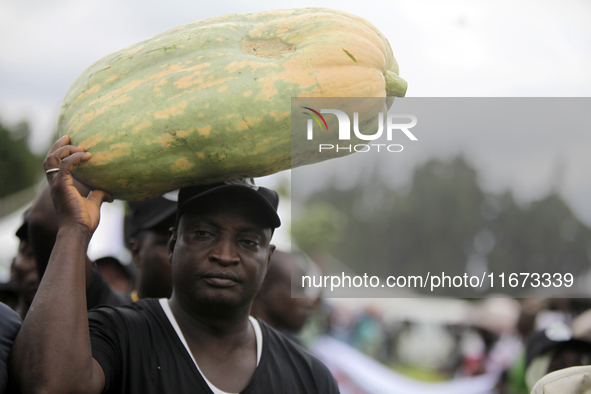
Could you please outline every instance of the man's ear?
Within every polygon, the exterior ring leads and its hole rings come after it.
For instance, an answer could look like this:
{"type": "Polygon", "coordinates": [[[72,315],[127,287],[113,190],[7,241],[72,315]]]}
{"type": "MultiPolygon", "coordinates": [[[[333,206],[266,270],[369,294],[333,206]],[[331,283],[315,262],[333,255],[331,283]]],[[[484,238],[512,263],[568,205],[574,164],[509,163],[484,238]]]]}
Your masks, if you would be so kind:
{"type": "Polygon", "coordinates": [[[170,263],[172,263],[172,259],[174,250],[176,244],[177,236],[176,228],[172,227],[169,229],[170,235],[170,236],[169,240],[167,244],[168,258],[170,263]]]}
{"type": "Polygon", "coordinates": [[[140,240],[136,237],[131,237],[127,242],[127,246],[130,252],[131,252],[133,264],[134,263],[139,269],[140,265],[139,257],[140,245],[140,240]]]}
{"type": "Polygon", "coordinates": [[[268,272],[269,269],[271,265],[271,260],[274,250],[275,252],[276,246],[272,244],[269,245],[269,250],[267,262],[266,272],[268,272]]]}

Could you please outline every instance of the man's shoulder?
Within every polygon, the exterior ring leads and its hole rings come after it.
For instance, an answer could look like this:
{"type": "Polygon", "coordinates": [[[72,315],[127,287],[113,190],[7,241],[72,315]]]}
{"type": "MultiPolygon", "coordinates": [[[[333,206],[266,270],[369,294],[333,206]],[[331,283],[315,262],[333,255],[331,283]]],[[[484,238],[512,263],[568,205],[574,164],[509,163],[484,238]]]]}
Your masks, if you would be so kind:
{"type": "Polygon", "coordinates": [[[300,355],[306,358],[316,358],[299,344],[282,333],[267,324],[263,321],[257,318],[261,326],[262,332],[264,337],[271,347],[271,350],[277,350],[277,348],[282,349],[288,352],[300,355]]]}
{"type": "Polygon", "coordinates": [[[88,320],[90,337],[93,350],[93,354],[101,349],[108,351],[115,349],[131,349],[160,347],[165,349],[174,339],[174,330],[170,324],[157,299],[147,299],[135,302],[131,304],[118,306],[100,306],[88,312],[88,320]]]}
{"type": "Polygon", "coordinates": [[[101,310],[108,310],[119,311],[122,313],[142,313],[156,309],[160,309],[161,311],[160,301],[159,299],[151,298],[145,298],[128,304],[120,305],[102,305],[92,309],[88,313],[93,312],[101,310]]]}
{"type": "Polygon", "coordinates": [[[0,393],[4,393],[8,383],[7,362],[14,340],[17,335],[22,323],[20,316],[5,304],[0,303],[0,393]]]}
{"type": "Polygon", "coordinates": [[[6,305],[0,302],[0,323],[2,326],[2,332],[4,333],[8,331],[9,333],[18,332],[22,323],[20,316],[16,312],[6,305]]]}
{"type": "Polygon", "coordinates": [[[89,321],[108,321],[124,323],[126,322],[143,321],[148,321],[156,319],[161,319],[164,315],[158,299],[143,299],[132,303],[118,306],[103,305],[93,309],[88,312],[89,321]]]}
{"type": "Polygon", "coordinates": [[[12,344],[18,333],[22,324],[22,321],[19,315],[5,304],[0,303],[0,351],[2,357],[6,358],[10,351],[12,344]]]}
{"type": "Polygon", "coordinates": [[[316,382],[317,386],[325,388],[327,392],[332,392],[337,387],[333,375],[323,362],[300,345],[266,324],[259,320],[263,334],[264,342],[267,347],[268,357],[273,360],[273,364],[281,366],[279,371],[276,372],[286,371],[286,367],[290,365],[302,376],[308,375],[316,382]]]}

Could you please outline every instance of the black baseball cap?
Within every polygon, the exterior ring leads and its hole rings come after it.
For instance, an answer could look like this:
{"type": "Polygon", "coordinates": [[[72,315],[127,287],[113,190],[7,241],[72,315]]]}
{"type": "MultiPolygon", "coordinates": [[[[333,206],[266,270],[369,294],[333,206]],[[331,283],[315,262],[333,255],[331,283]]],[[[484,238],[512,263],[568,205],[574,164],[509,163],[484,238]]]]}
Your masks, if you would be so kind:
{"type": "Polygon", "coordinates": [[[280,226],[281,222],[277,212],[279,197],[277,193],[273,190],[255,185],[253,178],[244,178],[225,182],[206,185],[191,186],[180,189],[178,196],[177,222],[185,211],[190,207],[196,204],[205,197],[209,197],[220,194],[230,193],[239,195],[243,198],[248,199],[256,206],[261,216],[272,229],[276,228],[280,226]]]}
{"type": "Polygon", "coordinates": [[[129,207],[129,211],[126,218],[125,233],[125,238],[128,239],[133,236],[137,235],[141,231],[150,229],[170,219],[173,225],[177,207],[177,203],[164,197],[158,197],[153,199],[142,201],[132,201],[128,202],[129,207]]]}

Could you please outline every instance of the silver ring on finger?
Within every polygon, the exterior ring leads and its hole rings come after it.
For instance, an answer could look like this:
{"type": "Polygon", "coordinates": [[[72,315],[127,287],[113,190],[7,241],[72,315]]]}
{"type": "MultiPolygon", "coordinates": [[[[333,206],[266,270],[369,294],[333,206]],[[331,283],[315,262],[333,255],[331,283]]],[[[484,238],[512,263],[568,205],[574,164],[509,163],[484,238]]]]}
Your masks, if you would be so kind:
{"type": "Polygon", "coordinates": [[[45,171],[47,175],[51,174],[52,173],[57,172],[61,169],[59,168],[52,168],[50,169],[49,169],[45,171]]]}

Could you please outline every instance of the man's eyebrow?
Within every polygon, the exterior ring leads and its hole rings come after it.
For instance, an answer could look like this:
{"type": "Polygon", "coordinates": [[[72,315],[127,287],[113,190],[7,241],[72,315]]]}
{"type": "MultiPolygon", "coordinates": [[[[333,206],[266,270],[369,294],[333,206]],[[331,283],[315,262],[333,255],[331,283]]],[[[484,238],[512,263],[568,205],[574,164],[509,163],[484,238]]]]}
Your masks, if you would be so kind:
{"type": "Polygon", "coordinates": [[[245,226],[237,228],[237,231],[240,232],[258,232],[263,233],[268,229],[258,226],[254,225],[256,226],[245,226]]]}
{"type": "MultiPolygon", "coordinates": [[[[223,227],[215,217],[210,217],[204,216],[196,219],[194,223],[191,224],[191,228],[200,225],[207,225],[215,227],[223,227]]],[[[272,229],[259,225],[255,224],[245,224],[235,229],[239,232],[260,232],[264,233],[266,229],[267,231],[272,229]]]]}
{"type": "Polygon", "coordinates": [[[202,225],[219,226],[219,225],[214,219],[210,218],[199,218],[193,222],[192,225],[194,226],[198,225],[202,225]]]}

